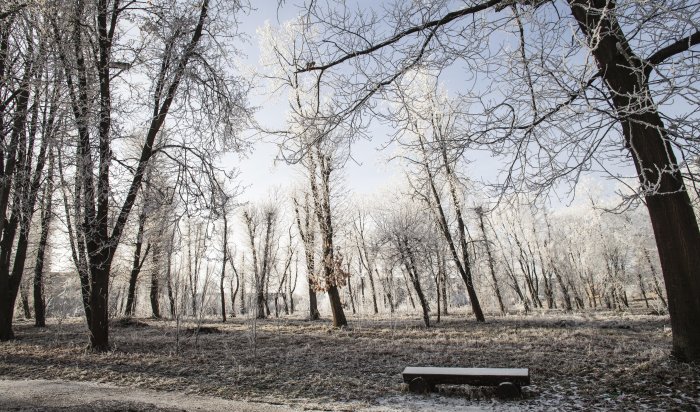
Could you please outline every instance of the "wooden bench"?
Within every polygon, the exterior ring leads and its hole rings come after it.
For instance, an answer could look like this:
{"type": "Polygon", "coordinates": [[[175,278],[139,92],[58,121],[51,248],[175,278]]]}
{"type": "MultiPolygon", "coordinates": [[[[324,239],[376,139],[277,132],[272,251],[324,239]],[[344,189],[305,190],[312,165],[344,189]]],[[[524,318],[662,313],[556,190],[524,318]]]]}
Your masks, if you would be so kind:
{"type": "Polygon", "coordinates": [[[496,395],[500,398],[513,398],[521,395],[520,387],[530,385],[529,369],[525,368],[461,368],[439,367],[406,367],[402,373],[404,382],[408,383],[410,391],[416,393],[425,393],[435,391],[435,385],[442,384],[466,384],[474,386],[497,386],[496,395]]]}

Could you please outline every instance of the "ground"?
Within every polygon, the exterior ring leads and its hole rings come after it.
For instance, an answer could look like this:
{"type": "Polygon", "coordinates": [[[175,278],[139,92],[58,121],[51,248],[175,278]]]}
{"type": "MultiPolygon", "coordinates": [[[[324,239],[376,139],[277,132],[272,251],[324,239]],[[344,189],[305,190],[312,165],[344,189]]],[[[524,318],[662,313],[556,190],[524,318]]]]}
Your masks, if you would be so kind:
{"type": "MultiPolygon", "coordinates": [[[[614,410],[698,410],[700,406],[700,366],[677,362],[670,356],[671,338],[668,316],[605,312],[590,312],[574,314],[555,313],[490,317],[488,322],[480,325],[465,314],[453,314],[426,330],[420,320],[403,316],[377,318],[349,317],[350,328],[333,329],[328,321],[309,322],[302,319],[231,319],[225,324],[212,319],[204,321],[200,333],[193,333],[198,324],[146,319],[130,322],[115,322],[111,329],[112,351],[98,354],[86,350],[86,329],[81,319],[54,321],[42,330],[23,320],[16,323],[17,340],[0,344],[0,380],[43,379],[46,389],[55,385],[68,391],[74,381],[108,385],[96,392],[117,393],[122,386],[150,392],[135,398],[128,407],[116,407],[108,402],[128,402],[130,398],[102,398],[104,409],[152,410],[156,406],[165,410],[196,410],[206,400],[254,402],[265,410],[273,408],[349,410],[363,409],[376,410],[614,410]],[[400,375],[403,368],[409,366],[529,367],[533,384],[525,389],[524,399],[497,402],[488,388],[442,387],[438,393],[425,396],[407,392],[400,375]],[[173,396],[200,395],[189,406],[173,396]],[[139,402],[160,396],[169,401],[146,405],[139,402]]],[[[5,406],[0,398],[0,409],[34,410],[18,401],[5,406]]],[[[58,411],[70,410],[64,405],[54,405],[58,411]]],[[[85,386],[74,390],[85,393],[85,386]]]]}

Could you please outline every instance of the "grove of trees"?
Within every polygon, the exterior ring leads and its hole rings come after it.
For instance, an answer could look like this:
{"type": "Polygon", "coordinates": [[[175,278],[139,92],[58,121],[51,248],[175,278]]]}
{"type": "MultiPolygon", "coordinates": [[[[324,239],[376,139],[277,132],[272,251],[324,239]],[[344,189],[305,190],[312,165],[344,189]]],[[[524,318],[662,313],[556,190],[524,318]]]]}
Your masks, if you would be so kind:
{"type": "Polygon", "coordinates": [[[682,361],[700,361],[700,269],[697,178],[700,92],[697,87],[700,4],[679,0],[662,2],[594,0],[530,1],[523,0],[392,2],[380,9],[358,8],[346,1],[307,2],[291,22],[261,28],[262,58],[255,77],[239,67],[244,37],[237,30],[249,7],[245,2],[201,0],[23,2],[10,0],[0,7],[0,341],[14,339],[13,318],[34,317],[36,327],[44,327],[51,316],[84,315],[92,350],[110,350],[109,318],[143,316],[159,319],[247,318],[252,320],[300,314],[312,321],[330,315],[334,327],[346,327],[354,316],[371,317],[405,312],[421,318],[426,329],[454,310],[480,321],[514,312],[643,309],[671,315],[674,355],[682,361]],[[267,200],[243,201],[244,186],[230,160],[262,134],[276,142],[281,157],[298,173],[295,185],[270,191],[267,200]],[[358,139],[371,138],[377,123],[391,126],[388,155],[405,176],[371,195],[355,195],[344,187],[345,169],[358,139]],[[256,81],[263,82],[287,108],[284,126],[276,129],[257,117],[250,97],[256,81]],[[494,181],[481,182],[469,175],[475,151],[488,152],[499,175],[494,181]],[[68,256],[66,274],[57,272],[54,255],[68,256]],[[599,173],[615,178],[601,189],[599,173]],[[612,185],[617,195],[603,194],[612,185]]]}

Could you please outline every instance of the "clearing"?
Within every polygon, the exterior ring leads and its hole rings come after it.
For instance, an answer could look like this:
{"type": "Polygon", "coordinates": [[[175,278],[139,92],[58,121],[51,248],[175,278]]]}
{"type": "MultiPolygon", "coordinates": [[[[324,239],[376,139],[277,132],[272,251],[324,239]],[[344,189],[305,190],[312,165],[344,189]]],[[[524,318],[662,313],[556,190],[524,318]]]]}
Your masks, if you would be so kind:
{"type": "MultiPolygon", "coordinates": [[[[86,329],[81,319],[52,320],[46,329],[35,328],[27,321],[16,321],[16,341],[0,343],[0,380],[40,379],[64,381],[64,390],[77,381],[108,385],[103,402],[134,402],[130,410],[150,410],[154,405],[165,410],[200,410],[204,398],[212,402],[231,400],[242,402],[238,407],[308,410],[436,410],[526,410],[563,409],[567,410],[656,409],[697,410],[700,406],[700,366],[676,362],[669,356],[671,337],[668,316],[606,312],[586,312],[574,314],[554,313],[490,317],[488,322],[480,325],[463,314],[443,316],[442,322],[426,330],[420,320],[399,316],[391,318],[349,317],[351,328],[336,330],[326,321],[311,322],[292,318],[262,320],[235,318],[224,324],[209,319],[203,323],[205,333],[194,334],[187,330],[196,324],[146,319],[130,324],[115,322],[110,335],[115,350],[103,354],[86,351],[86,329]],[[400,375],[406,365],[421,366],[506,367],[529,367],[533,384],[524,388],[525,399],[505,402],[494,401],[492,389],[449,385],[427,396],[408,393],[400,375]],[[151,392],[122,391],[125,398],[119,398],[120,386],[151,392]],[[183,395],[192,396],[192,409],[181,400],[183,395]],[[163,402],[145,402],[162,397],[163,402]]],[[[45,393],[60,387],[61,382],[45,382],[45,393]]],[[[21,399],[11,406],[17,410],[31,410],[28,404],[21,408],[21,399]]],[[[74,410],[57,403],[56,410],[74,410]]],[[[100,402],[99,395],[89,402],[100,402]]]]}

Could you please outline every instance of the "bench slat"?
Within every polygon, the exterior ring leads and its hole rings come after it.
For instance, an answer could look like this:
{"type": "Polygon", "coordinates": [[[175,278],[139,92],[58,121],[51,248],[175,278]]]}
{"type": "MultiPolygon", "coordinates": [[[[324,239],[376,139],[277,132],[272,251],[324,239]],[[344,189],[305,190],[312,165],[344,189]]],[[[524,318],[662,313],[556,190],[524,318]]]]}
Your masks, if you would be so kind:
{"type": "Polygon", "coordinates": [[[498,385],[503,382],[510,382],[515,384],[524,386],[530,384],[529,368],[460,368],[438,367],[406,367],[402,373],[404,382],[408,383],[417,378],[421,378],[431,384],[466,384],[480,386],[498,385]]]}

